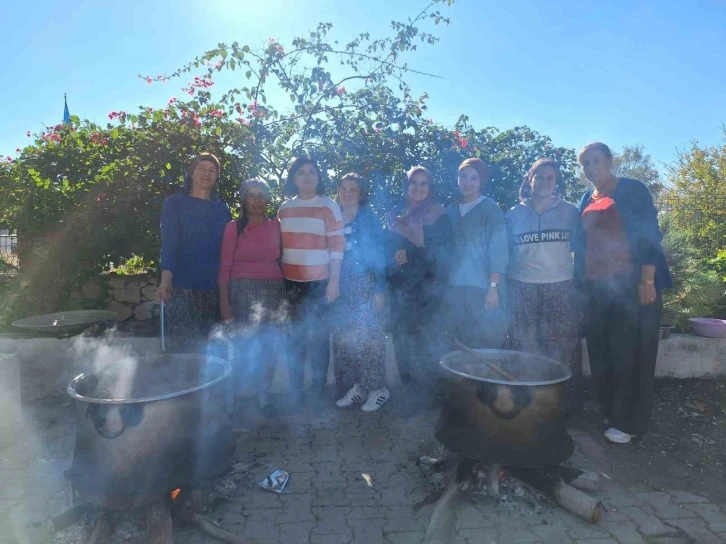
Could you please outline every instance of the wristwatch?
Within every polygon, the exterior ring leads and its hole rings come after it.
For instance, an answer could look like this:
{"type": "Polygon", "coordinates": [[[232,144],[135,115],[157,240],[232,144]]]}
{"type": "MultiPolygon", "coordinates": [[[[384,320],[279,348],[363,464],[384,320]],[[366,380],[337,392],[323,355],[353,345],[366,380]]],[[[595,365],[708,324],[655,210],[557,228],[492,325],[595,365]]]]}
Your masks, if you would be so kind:
{"type": "Polygon", "coordinates": [[[493,281],[491,282],[490,283],[490,288],[497,288],[498,286],[497,282],[493,281]]]}

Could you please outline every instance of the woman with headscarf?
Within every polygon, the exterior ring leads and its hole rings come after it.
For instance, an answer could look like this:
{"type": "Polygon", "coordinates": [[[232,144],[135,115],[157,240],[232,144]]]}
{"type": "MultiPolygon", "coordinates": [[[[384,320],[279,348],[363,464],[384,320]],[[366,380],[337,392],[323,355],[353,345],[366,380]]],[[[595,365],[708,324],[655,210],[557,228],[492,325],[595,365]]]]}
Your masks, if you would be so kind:
{"type": "Polygon", "coordinates": [[[219,277],[220,312],[222,320],[241,326],[235,342],[237,372],[240,377],[250,377],[256,383],[258,406],[266,417],[274,417],[278,411],[270,404],[269,393],[278,357],[281,353],[282,344],[280,330],[275,325],[285,320],[287,310],[285,285],[280,264],[281,250],[281,233],[278,221],[267,217],[266,212],[270,197],[269,187],[261,180],[251,179],[242,183],[240,187],[241,211],[239,217],[226,225],[221,248],[221,263],[219,277]]]}
{"type": "MultiPolygon", "coordinates": [[[[391,313],[395,354],[401,379],[406,387],[418,382],[430,391],[438,374],[436,359],[445,349],[446,319],[443,302],[448,281],[452,234],[451,222],[444,207],[436,202],[431,171],[422,166],[416,166],[408,171],[404,192],[403,205],[397,206],[387,213],[385,223],[388,234],[388,249],[389,255],[388,278],[392,296],[391,313]]],[[[420,392],[412,392],[408,400],[421,399],[420,392]]]]}
{"type": "Polygon", "coordinates": [[[654,378],[659,340],[663,290],[672,287],[672,280],[661,242],[662,238],[655,207],[649,190],[642,182],[627,178],[620,178],[613,174],[613,156],[607,144],[596,142],[587,145],[579,152],[578,160],[586,177],[594,186],[582,196],[579,207],[584,230],[583,244],[576,254],[576,275],[586,295],[587,346],[594,387],[609,428],[605,432],[605,439],[615,443],[628,443],[634,437],[646,432],[649,424],[654,388],[654,378]]]}
{"type": "Polygon", "coordinates": [[[220,160],[211,153],[203,153],[194,158],[185,177],[185,189],[163,201],[161,221],[161,280],[156,292],[157,300],[165,303],[165,333],[169,340],[169,351],[200,351],[218,314],[217,277],[220,265],[220,247],[225,226],[232,218],[227,206],[219,200],[215,189],[220,173],[220,160]]]}
{"type": "Polygon", "coordinates": [[[580,335],[581,325],[580,312],[577,304],[572,253],[582,235],[581,222],[577,208],[559,196],[562,177],[558,163],[551,159],[538,159],[529,169],[520,189],[520,203],[509,210],[506,215],[510,246],[508,282],[512,312],[512,325],[510,331],[510,345],[512,349],[547,356],[571,368],[572,376],[565,384],[565,413],[571,416],[580,411],[582,403],[582,360],[580,335]]]}
{"type": "Polygon", "coordinates": [[[347,392],[336,404],[341,408],[364,402],[360,410],[366,412],[376,412],[391,396],[385,385],[385,339],[383,313],[386,285],[381,221],[375,215],[368,204],[367,184],[357,173],[347,173],[340,179],[338,187],[338,200],[342,209],[346,245],[341,274],[341,294],[336,306],[334,332],[334,356],[336,384],[349,388],[347,392]]]}
{"type": "Polygon", "coordinates": [[[447,209],[454,233],[453,255],[450,273],[451,290],[448,300],[453,331],[460,341],[472,348],[487,348],[500,349],[505,341],[507,330],[507,321],[504,307],[502,279],[507,272],[508,256],[506,229],[503,212],[495,201],[482,194],[490,178],[486,164],[478,158],[468,158],[460,164],[458,171],[459,202],[453,204],[447,209]]]}

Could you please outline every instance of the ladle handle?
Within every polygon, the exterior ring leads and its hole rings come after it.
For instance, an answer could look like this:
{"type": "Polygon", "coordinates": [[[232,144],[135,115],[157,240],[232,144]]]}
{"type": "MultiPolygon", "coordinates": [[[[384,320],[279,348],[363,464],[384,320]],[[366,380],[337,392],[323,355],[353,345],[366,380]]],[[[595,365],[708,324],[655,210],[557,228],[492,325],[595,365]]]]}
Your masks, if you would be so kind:
{"type": "Polygon", "coordinates": [[[161,302],[160,313],[160,333],[161,351],[166,354],[165,343],[165,303],[163,298],[161,302]]]}
{"type": "Polygon", "coordinates": [[[484,356],[465,345],[460,341],[458,339],[454,339],[454,344],[462,351],[470,355],[483,363],[502,377],[509,381],[516,381],[515,377],[511,374],[505,371],[498,366],[491,362],[487,360],[484,356]]]}

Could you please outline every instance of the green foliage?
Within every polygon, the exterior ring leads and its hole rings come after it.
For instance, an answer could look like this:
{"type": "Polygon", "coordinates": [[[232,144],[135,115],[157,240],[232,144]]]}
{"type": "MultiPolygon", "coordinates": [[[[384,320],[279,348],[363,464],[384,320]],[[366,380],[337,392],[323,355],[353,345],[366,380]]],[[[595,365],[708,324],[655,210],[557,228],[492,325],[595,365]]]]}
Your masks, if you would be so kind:
{"type": "Polygon", "coordinates": [[[693,142],[691,149],[679,154],[677,162],[669,171],[670,188],[667,192],[668,213],[675,227],[682,231],[688,241],[699,253],[702,259],[706,260],[712,258],[717,250],[726,247],[726,170],[726,128],[724,128],[724,142],[719,146],[703,147],[693,142]]]}
{"type": "Polygon", "coordinates": [[[155,267],[156,262],[152,260],[148,260],[140,256],[134,254],[129,258],[124,260],[120,266],[117,266],[113,269],[116,274],[123,275],[130,275],[143,273],[147,272],[155,267]]]}
{"type": "Polygon", "coordinates": [[[718,305],[724,291],[723,281],[717,272],[705,264],[697,248],[689,241],[688,234],[679,229],[676,224],[670,217],[666,217],[662,223],[664,234],[663,244],[674,281],[674,288],[664,293],[664,302],[663,321],[674,325],[681,331],[689,329],[688,319],[692,317],[719,317],[723,309],[718,305]]]}

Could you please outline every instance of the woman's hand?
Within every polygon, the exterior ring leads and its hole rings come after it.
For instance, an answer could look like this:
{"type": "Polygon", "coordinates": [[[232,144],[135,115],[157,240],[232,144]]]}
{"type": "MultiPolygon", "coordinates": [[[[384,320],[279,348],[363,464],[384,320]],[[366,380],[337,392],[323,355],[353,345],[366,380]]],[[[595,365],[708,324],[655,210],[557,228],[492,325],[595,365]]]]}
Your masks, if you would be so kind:
{"type": "Polygon", "coordinates": [[[333,280],[329,280],[326,289],[326,302],[331,303],[339,298],[339,286],[338,282],[333,280]]]}
{"type": "Polygon", "coordinates": [[[373,305],[375,310],[377,311],[381,311],[385,306],[385,297],[382,293],[378,293],[373,295],[373,305]]]}
{"type": "Polygon", "coordinates": [[[227,301],[226,305],[225,303],[220,304],[220,317],[222,322],[227,323],[231,323],[234,319],[230,304],[227,301]]]}
{"type": "Polygon", "coordinates": [[[158,303],[164,302],[166,303],[170,302],[172,290],[171,280],[169,279],[162,278],[156,291],[156,299],[158,303]]]}
{"type": "Polygon", "coordinates": [[[640,303],[643,305],[649,305],[656,301],[657,295],[654,283],[647,283],[641,282],[638,287],[640,303]]]}
{"type": "Polygon", "coordinates": [[[498,288],[493,287],[489,289],[486,294],[485,299],[485,309],[489,310],[498,308],[500,303],[499,296],[498,288]]]}
{"type": "Polygon", "coordinates": [[[396,263],[400,266],[401,266],[407,263],[407,253],[405,249],[401,249],[397,251],[396,251],[394,255],[394,259],[396,263]]]}

